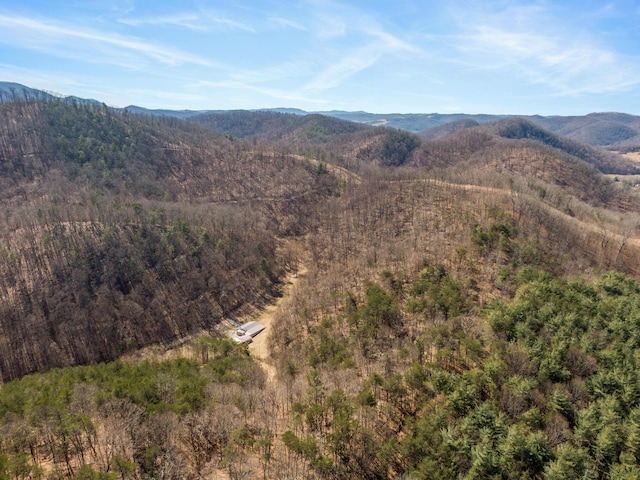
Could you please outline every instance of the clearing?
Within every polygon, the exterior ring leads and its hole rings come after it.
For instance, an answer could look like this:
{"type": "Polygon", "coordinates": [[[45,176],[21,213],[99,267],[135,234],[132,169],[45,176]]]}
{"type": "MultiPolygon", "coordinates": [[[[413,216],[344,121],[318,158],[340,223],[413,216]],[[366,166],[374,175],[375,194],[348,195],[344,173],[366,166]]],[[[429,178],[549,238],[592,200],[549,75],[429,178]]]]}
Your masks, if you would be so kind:
{"type": "Polygon", "coordinates": [[[277,298],[274,302],[261,309],[254,319],[256,321],[265,326],[265,330],[255,337],[248,347],[252,357],[261,363],[269,379],[272,380],[276,377],[276,369],[271,360],[270,356],[269,339],[273,323],[280,308],[290,300],[291,294],[300,278],[307,274],[307,269],[304,264],[300,264],[297,272],[287,275],[281,297],[277,298]]]}

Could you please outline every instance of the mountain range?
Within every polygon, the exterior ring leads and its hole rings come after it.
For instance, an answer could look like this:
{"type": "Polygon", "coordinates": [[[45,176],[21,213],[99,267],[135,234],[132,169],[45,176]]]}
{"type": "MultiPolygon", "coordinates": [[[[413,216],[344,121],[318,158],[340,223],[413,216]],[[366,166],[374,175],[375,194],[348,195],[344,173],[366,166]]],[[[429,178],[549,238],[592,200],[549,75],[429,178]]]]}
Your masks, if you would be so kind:
{"type": "Polygon", "coordinates": [[[4,83],[0,92],[0,459],[0,478],[102,479],[267,478],[351,479],[415,478],[586,479],[640,479],[640,369],[637,364],[640,345],[640,165],[633,147],[637,116],[596,113],[582,117],[401,116],[340,112],[325,114],[296,111],[151,111],[135,107],[111,108],[98,101],[51,94],[4,83]],[[266,328],[250,345],[234,343],[229,334],[248,320],[261,322],[266,328]]]}
{"type": "MultiPolygon", "coordinates": [[[[355,112],[334,110],[309,112],[294,108],[272,108],[253,110],[299,115],[318,114],[373,126],[385,126],[416,133],[427,138],[438,138],[448,135],[451,131],[514,117],[524,118],[532,123],[550,131],[593,146],[600,146],[619,151],[632,151],[640,149],[640,116],[613,112],[593,113],[581,116],[550,116],[509,114],[499,115],[479,114],[399,113],[377,114],[360,111],[355,112]]],[[[167,116],[185,119],[204,114],[225,113],[220,110],[185,110],[151,109],[132,105],[124,108],[133,113],[167,116]]],[[[15,83],[0,82],[0,98],[18,95],[36,98],[50,98],[56,95],[15,83]]],[[[81,102],[100,103],[96,100],[67,97],[81,102]]]]}

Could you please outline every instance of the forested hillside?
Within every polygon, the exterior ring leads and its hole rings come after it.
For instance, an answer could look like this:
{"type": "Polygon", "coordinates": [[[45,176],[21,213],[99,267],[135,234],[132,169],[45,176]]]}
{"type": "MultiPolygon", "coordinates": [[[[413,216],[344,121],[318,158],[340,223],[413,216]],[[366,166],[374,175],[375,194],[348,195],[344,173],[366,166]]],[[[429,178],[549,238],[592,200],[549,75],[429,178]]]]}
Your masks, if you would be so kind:
{"type": "Polygon", "coordinates": [[[0,363],[4,384],[0,389],[0,477],[63,479],[305,478],[638,479],[639,378],[636,362],[640,267],[639,194],[625,175],[630,164],[517,119],[462,129],[428,140],[400,130],[354,124],[317,115],[299,116],[269,112],[228,112],[183,120],[134,114],[70,100],[26,101],[0,103],[0,177],[3,202],[0,259],[0,363]],[[268,330],[266,354],[226,339],[227,327],[258,316],[263,307],[284,294],[268,330]]]}
{"type": "Polygon", "coordinates": [[[311,213],[319,201],[338,192],[337,180],[276,150],[256,151],[243,142],[235,142],[190,124],[115,113],[110,110],[57,101],[2,104],[1,172],[3,208],[0,292],[2,296],[0,322],[5,333],[0,340],[0,367],[5,380],[54,367],[115,359],[120,353],[152,343],[167,342],[193,331],[215,326],[224,317],[273,293],[286,268],[287,256],[278,251],[280,237],[305,234],[314,220],[311,213]]]}
{"type": "Polygon", "coordinates": [[[206,126],[214,130],[223,132],[239,138],[255,138],[274,141],[287,141],[294,145],[295,141],[310,140],[321,141],[328,137],[335,139],[336,136],[348,134],[368,129],[367,127],[351,122],[343,121],[320,115],[296,115],[283,113],[263,111],[244,111],[219,112],[202,114],[190,118],[190,121],[206,126]]]}
{"type": "MultiPolygon", "coordinates": [[[[614,150],[638,150],[640,146],[640,117],[616,112],[603,112],[579,116],[548,116],[534,115],[521,117],[534,124],[557,134],[588,145],[605,147],[614,150]]],[[[350,112],[333,111],[321,113],[345,120],[360,122],[368,125],[393,127],[416,133],[428,139],[443,135],[447,131],[473,127],[478,124],[492,123],[505,119],[512,119],[519,116],[513,114],[501,115],[467,114],[462,113],[454,114],[401,114],[397,113],[385,114],[373,114],[365,112],[350,112]]]]}
{"type": "MultiPolygon", "coordinates": [[[[393,128],[415,133],[425,138],[438,138],[452,134],[462,129],[474,127],[481,124],[498,122],[505,119],[523,118],[540,127],[554,133],[588,145],[603,147],[615,151],[638,151],[640,147],[640,117],[623,113],[611,112],[602,112],[579,116],[566,116],[518,115],[514,113],[499,115],[457,113],[453,114],[427,113],[398,113],[376,114],[360,111],[331,111],[309,112],[294,108],[281,108],[245,111],[207,111],[152,109],[131,105],[125,109],[138,114],[185,119],[192,119],[218,130],[236,130],[235,135],[240,137],[256,135],[259,129],[264,133],[264,125],[271,123],[271,129],[280,130],[297,121],[294,119],[281,117],[274,123],[267,119],[278,119],[277,114],[286,114],[290,116],[320,116],[343,120],[343,128],[356,128],[356,126],[385,127],[393,128]],[[352,127],[346,127],[347,123],[352,123],[352,127]]],[[[20,100],[46,100],[61,99],[95,106],[101,104],[95,100],[72,97],[60,97],[54,94],[11,82],[0,82],[0,102],[20,100]]]]}
{"type": "Polygon", "coordinates": [[[465,182],[488,185],[504,185],[508,182],[526,182],[528,187],[538,191],[540,196],[570,195],[564,199],[577,198],[592,205],[617,210],[638,210],[637,196],[635,190],[628,188],[617,188],[602,173],[620,174],[622,178],[639,170],[637,164],[616,154],[593,148],[553,134],[523,120],[508,119],[492,124],[487,124],[474,128],[461,130],[450,136],[422,142],[408,161],[410,165],[426,167],[462,176],[465,182]]]}

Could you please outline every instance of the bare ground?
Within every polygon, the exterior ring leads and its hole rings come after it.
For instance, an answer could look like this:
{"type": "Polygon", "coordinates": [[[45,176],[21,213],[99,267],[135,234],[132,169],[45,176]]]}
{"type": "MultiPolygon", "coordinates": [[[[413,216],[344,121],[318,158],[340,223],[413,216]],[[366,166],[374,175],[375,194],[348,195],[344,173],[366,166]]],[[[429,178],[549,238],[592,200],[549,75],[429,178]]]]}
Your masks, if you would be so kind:
{"type": "Polygon", "coordinates": [[[282,292],[282,296],[278,298],[272,303],[259,311],[254,320],[262,324],[266,327],[264,331],[257,335],[249,346],[249,352],[254,359],[260,362],[267,375],[270,380],[274,380],[276,375],[276,368],[273,363],[270,355],[269,340],[273,323],[280,308],[290,300],[292,292],[300,278],[307,273],[307,268],[301,263],[297,272],[287,275],[285,285],[282,292]]]}

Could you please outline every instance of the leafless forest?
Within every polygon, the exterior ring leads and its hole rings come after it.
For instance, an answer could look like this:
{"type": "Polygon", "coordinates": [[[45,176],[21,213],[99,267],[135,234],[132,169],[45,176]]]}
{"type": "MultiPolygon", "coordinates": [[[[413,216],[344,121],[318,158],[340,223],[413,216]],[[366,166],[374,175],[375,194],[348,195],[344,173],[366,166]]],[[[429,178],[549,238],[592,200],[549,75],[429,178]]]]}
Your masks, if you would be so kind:
{"type": "Polygon", "coordinates": [[[100,106],[57,100],[11,99],[0,104],[0,173],[2,208],[0,259],[0,478],[100,479],[187,478],[636,478],[640,472],[640,372],[636,367],[640,297],[639,193],[625,175],[637,173],[637,165],[620,155],[566,139],[521,119],[469,126],[429,140],[401,130],[369,127],[318,115],[300,116],[259,112],[230,112],[185,120],[137,115],[100,106]],[[259,360],[225,337],[230,325],[253,317],[282,294],[286,277],[301,272],[268,330],[269,357],[259,360]]]}

